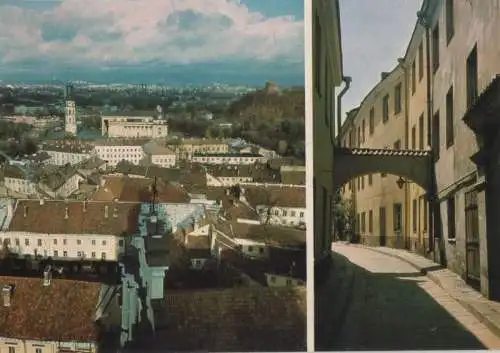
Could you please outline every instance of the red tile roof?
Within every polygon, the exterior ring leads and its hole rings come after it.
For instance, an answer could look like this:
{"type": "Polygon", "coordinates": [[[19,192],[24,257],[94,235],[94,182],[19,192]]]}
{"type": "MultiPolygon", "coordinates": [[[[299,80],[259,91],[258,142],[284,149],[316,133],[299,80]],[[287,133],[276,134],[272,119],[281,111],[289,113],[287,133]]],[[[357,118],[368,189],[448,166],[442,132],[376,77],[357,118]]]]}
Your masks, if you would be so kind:
{"type": "Polygon", "coordinates": [[[300,208],[305,208],[306,202],[306,187],[290,187],[269,185],[267,186],[246,186],[243,188],[245,197],[250,204],[254,207],[261,205],[268,206],[300,208]]]}
{"type": "MultiPolygon", "coordinates": [[[[92,199],[96,201],[109,201],[116,200],[126,202],[149,202],[152,198],[152,193],[150,189],[154,182],[153,179],[145,178],[133,178],[125,176],[111,176],[105,178],[105,182],[104,186],[100,186],[97,190],[92,199]]],[[[157,189],[158,193],[157,198],[157,202],[174,203],[187,203],[190,199],[188,194],[179,186],[170,183],[157,180],[157,189]]]]}
{"type": "Polygon", "coordinates": [[[29,278],[0,276],[0,287],[7,285],[14,285],[14,289],[11,295],[11,307],[4,307],[0,301],[0,336],[10,338],[50,341],[68,341],[97,342],[98,336],[98,331],[94,323],[100,288],[100,284],[96,283],[57,279],[52,279],[50,286],[44,288],[41,278],[29,278]]]}
{"type": "Polygon", "coordinates": [[[124,233],[128,235],[135,234],[137,230],[137,223],[140,210],[140,203],[99,202],[91,201],[78,201],[46,200],[42,206],[38,200],[18,200],[13,218],[9,227],[9,231],[18,231],[53,234],[107,234],[120,235],[124,233]],[[106,218],[106,205],[108,214],[106,218]]]}

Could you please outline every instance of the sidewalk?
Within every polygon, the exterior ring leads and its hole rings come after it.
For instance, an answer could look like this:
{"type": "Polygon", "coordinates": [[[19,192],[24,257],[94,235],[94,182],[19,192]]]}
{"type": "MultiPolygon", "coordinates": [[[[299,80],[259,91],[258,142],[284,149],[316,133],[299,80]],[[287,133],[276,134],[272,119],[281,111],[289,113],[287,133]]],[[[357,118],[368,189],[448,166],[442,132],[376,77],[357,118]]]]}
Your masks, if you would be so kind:
{"type": "Polygon", "coordinates": [[[456,274],[449,270],[430,260],[418,255],[405,250],[395,249],[383,247],[369,247],[356,244],[351,244],[351,246],[356,246],[397,258],[408,263],[425,275],[439,286],[466,309],[470,312],[496,335],[500,338],[500,303],[488,300],[479,293],[465,283],[465,281],[456,274]]]}

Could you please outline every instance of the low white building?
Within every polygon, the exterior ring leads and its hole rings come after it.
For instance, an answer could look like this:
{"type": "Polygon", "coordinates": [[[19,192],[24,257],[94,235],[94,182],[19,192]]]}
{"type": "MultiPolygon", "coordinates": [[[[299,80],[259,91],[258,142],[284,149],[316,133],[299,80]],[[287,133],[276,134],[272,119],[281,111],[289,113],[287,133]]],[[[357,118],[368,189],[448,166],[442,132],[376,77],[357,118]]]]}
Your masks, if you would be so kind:
{"type": "Polygon", "coordinates": [[[247,165],[240,166],[236,165],[218,165],[214,166],[206,166],[206,185],[212,187],[229,187],[238,184],[245,183],[249,183],[253,181],[253,177],[251,171],[251,166],[247,165]]]}
{"type": "Polygon", "coordinates": [[[171,139],[166,142],[166,146],[170,149],[176,154],[177,160],[191,160],[195,153],[228,153],[229,149],[228,140],[222,139],[188,138],[183,139],[177,138],[175,139],[171,139]]]}
{"type": "Polygon", "coordinates": [[[157,165],[164,168],[170,168],[176,166],[176,155],[173,151],[166,147],[162,146],[156,141],[150,141],[143,146],[143,150],[148,163],[151,164],[157,165]]]}
{"type": "Polygon", "coordinates": [[[8,164],[10,165],[5,165],[2,171],[3,177],[3,183],[6,189],[23,195],[32,195],[36,194],[37,190],[37,181],[30,177],[27,171],[26,167],[16,165],[12,165],[8,164]]]}
{"type": "Polygon", "coordinates": [[[4,186],[9,190],[27,196],[42,196],[50,198],[65,198],[71,195],[80,188],[80,183],[86,179],[78,171],[76,166],[68,165],[59,167],[53,166],[46,166],[38,168],[24,167],[12,165],[5,166],[3,170],[4,182],[4,186]]]}
{"type": "Polygon", "coordinates": [[[94,153],[94,148],[92,145],[83,143],[77,140],[61,140],[43,144],[40,146],[40,150],[47,153],[51,158],[45,161],[46,164],[58,165],[60,166],[68,164],[74,165],[90,158],[94,153]]]}
{"type": "Polygon", "coordinates": [[[292,227],[305,226],[306,222],[306,187],[299,185],[293,185],[284,186],[277,184],[260,187],[255,187],[245,186],[242,190],[241,198],[250,204],[256,211],[259,215],[262,223],[292,227]]]}
{"type": "MultiPolygon", "coordinates": [[[[287,227],[268,225],[264,225],[250,219],[239,219],[235,221],[217,221],[213,225],[212,247],[211,251],[214,257],[231,262],[234,258],[234,254],[238,254],[250,268],[254,275],[257,268],[263,271],[264,283],[261,277],[257,280],[266,286],[284,286],[303,285],[305,272],[305,253],[306,235],[304,230],[299,230],[287,227]],[[231,252],[233,256],[225,257],[224,252],[231,252]]],[[[234,266],[238,267],[242,265],[241,261],[237,260],[234,266]]],[[[245,271],[244,267],[239,269],[245,271]]]]}
{"type": "Polygon", "coordinates": [[[127,161],[133,164],[138,165],[145,157],[143,149],[143,145],[149,141],[149,139],[108,139],[95,142],[95,150],[98,157],[102,160],[107,161],[107,165],[113,167],[123,160],[127,161]]]}
{"type": "Polygon", "coordinates": [[[138,116],[134,117],[118,116],[101,116],[102,135],[111,138],[153,138],[166,137],[168,134],[168,124],[166,120],[162,120],[151,117],[144,117],[138,116]]]}
{"type": "Polygon", "coordinates": [[[24,256],[40,256],[44,258],[50,257],[60,260],[117,261],[119,255],[123,253],[128,236],[137,232],[136,222],[130,222],[130,218],[137,219],[140,206],[135,203],[48,200],[18,200],[11,211],[5,212],[12,214],[9,224],[0,234],[1,243],[8,245],[9,251],[24,256]]]}
{"type": "Polygon", "coordinates": [[[205,164],[218,164],[249,165],[254,164],[263,160],[263,156],[259,154],[251,153],[209,153],[195,152],[192,157],[192,161],[196,163],[205,164]]]}

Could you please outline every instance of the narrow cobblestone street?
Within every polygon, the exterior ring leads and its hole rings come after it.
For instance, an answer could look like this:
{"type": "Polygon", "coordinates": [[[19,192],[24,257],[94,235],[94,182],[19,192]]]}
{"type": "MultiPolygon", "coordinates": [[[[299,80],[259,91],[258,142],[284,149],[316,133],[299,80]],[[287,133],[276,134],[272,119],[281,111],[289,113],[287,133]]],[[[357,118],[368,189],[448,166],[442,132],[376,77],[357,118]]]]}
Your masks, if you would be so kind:
{"type": "Polygon", "coordinates": [[[351,290],[347,301],[347,309],[341,320],[331,341],[331,350],[402,350],[425,349],[500,349],[500,339],[496,336],[481,322],[441,288],[411,265],[399,259],[361,247],[335,243],[334,257],[345,257],[353,277],[352,286],[344,290],[351,290]]]}

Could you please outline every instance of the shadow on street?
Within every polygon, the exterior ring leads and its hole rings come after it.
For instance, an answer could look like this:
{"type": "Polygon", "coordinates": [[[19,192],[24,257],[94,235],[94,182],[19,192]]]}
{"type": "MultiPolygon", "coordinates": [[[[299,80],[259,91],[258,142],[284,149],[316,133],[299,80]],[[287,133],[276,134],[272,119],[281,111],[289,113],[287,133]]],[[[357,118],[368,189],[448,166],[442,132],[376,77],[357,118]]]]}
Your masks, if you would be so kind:
{"type": "MultiPolygon", "coordinates": [[[[316,292],[316,331],[316,350],[400,350],[461,349],[485,349],[484,345],[464,326],[458,321],[426,291],[430,284],[426,277],[416,271],[400,269],[382,268],[379,258],[373,266],[365,266],[369,269],[353,263],[346,256],[333,252],[332,280],[316,292]],[[375,270],[379,267],[380,271],[375,270]]],[[[365,257],[361,263],[368,263],[365,257]]]]}

